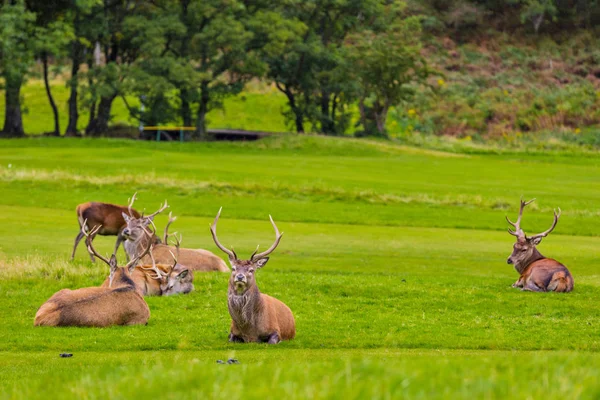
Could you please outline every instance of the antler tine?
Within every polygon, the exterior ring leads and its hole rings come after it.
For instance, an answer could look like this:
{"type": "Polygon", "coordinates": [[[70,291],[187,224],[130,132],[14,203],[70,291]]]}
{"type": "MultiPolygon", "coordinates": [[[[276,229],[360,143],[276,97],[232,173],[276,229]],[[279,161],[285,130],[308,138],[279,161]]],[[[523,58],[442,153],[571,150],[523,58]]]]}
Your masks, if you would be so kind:
{"type": "Polygon", "coordinates": [[[511,235],[519,237],[525,237],[525,235],[523,231],[520,226],[523,213],[525,206],[529,205],[531,203],[537,199],[534,198],[528,201],[524,201],[521,197],[520,204],[520,208],[518,218],[515,224],[506,216],[505,217],[508,223],[512,225],[514,227],[514,231],[509,229],[508,231],[511,235]]]}
{"type": "Polygon", "coordinates": [[[176,220],[178,218],[172,216],[172,210],[169,214],[169,218],[167,223],[165,227],[163,238],[163,243],[167,244],[168,242],[168,231],[170,224],[176,220]]]}
{"type": "Polygon", "coordinates": [[[527,238],[529,239],[542,238],[547,236],[547,235],[553,231],[557,224],[559,218],[561,214],[561,210],[562,209],[558,208],[558,214],[556,210],[554,210],[554,217],[553,222],[550,228],[547,230],[541,233],[540,233],[527,238]]]}
{"type": "Polygon", "coordinates": [[[133,204],[137,198],[137,193],[136,191],[130,199],[128,199],[128,211],[130,216],[133,217],[133,215],[132,208],[133,204]]]}
{"type": "Polygon", "coordinates": [[[82,232],[86,238],[86,245],[89,251],[104,262],[110,266],[111,266],[111,262],[98,253],[94,248],[92,244],[92,241],[96,234],[101,228],[102,225],[97,225],[92,228],[89,232],[86,232],[87,219],[85,219],[81,227],[82,232]]]}
{"type": "Polygon", "coordinates": [[[152,250],[153,246],[153,237],[156,231],[154,224],[151,225],[155,228],[149,232],[145,230],[144,231],[145,233],[148,237],[148,244],[146,248],[141,254],[137,255],[130,260],[126,265],[125,268],[129,269],[137,264],[137,262],[141,259],[152,250]]]}
{"type": "Polygon", "coordinates": [[[256,252],[252,255],[251,260],[252,261],[260,259],[265,257],[275,250],[279,243],[283,234],[283,232],[280,233],[274,221],[271,216],[270,214],[269,217],[276,234],[276,238],[275,241],[266,251],[256,254],[256,252]]]}
{"type": "Polygon", "coordinates": [[[167,200],[165,200],[164,204],[155,212],[147,216],[146,218],[152,219],[155,216],[165,210],[165,209],[169,207],[167,200]]]}
{"type": "Polygon", "coordinates": [[[177,235],[175,232],[173,235],[175,238],[176,244],[175,242],[176,252],[177,256],[176,257],[170,249],[169,251],[172,256],[174,261],[172,266],[171,268],[171,272],[173,271],[176,266],[177,265],[180,252],[181,237],[177,237],[177,235]]]}
{"type": "Polygon", "coordinates": [[[229,257],[237,260],[237,256],[235,252],[232,250],[227,249],[227,248],[220,243],[217,237],[216,229],[217,223],[221,213],[222,209],[222,207],[221,207],[218,212],[211,226],[210,225],[210,230],[214,241],[218,248],[228,255],[229,257]]]}
{"type": "Polygon", "coordinates": [[[156,276],[157,277],[151,277],[156,280],[160,280],[163,278],[167,276],[167,275],[158,268],[157,268],[156,264],[152,251],[149,254],[151,258],[152,262],[152,267],[150,268],[146,268],[142,266],[139,267],[143,270],[150,271],[155,272],[156,276]]]}

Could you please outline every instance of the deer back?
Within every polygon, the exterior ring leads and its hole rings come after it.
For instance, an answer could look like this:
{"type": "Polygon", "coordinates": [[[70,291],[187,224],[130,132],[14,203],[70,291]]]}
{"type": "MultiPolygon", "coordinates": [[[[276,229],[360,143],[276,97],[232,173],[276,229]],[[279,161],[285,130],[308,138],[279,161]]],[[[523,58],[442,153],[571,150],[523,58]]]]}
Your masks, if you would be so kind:
{"type": "MultiPolygon", "coordinates": [[[[128,207],[116,205],[108,203],[96,202],[87,202],[77,206],[76,210],[78,217],[81,221],[87,220],[87,228],[90,229],[95,226],[101,225],[101,227],[97,234],[104,235],[116,235],[127,225],[121,213],[129,213],[128,207]]],[[[131,212],[135,218],[139,218],[141,214],[132,208],[131,212]]]]}
{"type": "MultiPolygon", "coordinates": [[[[193,249],[179,248],[178,263],[188,268],[193,271],[209,272],[213,271],[226,272],[230,270],[222,259],[209,251],[201,249],[193,249]]],[[[162,263],[167,264],[173,261],[173,257],[171,253],[175,254],[176,250],[175,246],[173,246],[162,244],[158,244],[153,247],[153,256],[157,263],[162,263]]],[[[146,255],[142,260],[143,263],[151,264],[150,256],[146,255]]]]}
{"type": "Polygon", "coordinates": [[[47,302],[42,305],[36,314],[34,322],[34,326],[73,326],[104,327],[114,325],[123,325],[146,324],[150,316],[149,308],[141,296],[133,286],[120,286],[115,288],[97,287],[82,288],[75,290],[63,289],[52,296],[47,302]]]}

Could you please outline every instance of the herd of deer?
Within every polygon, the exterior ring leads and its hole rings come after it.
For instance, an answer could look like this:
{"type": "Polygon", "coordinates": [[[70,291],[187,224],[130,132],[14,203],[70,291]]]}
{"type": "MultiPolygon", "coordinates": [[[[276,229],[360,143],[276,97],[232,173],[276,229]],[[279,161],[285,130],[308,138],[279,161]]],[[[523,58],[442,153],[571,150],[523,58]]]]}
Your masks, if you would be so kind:
{"type": "MultiPolygon", "coordinates": [[[[230,271],[221,258],[206,250],[181,248],[181,238],[174,234],[174,245],[169,244],[169,227],[176,218],[170,213],[162,240],[156,234],[153,218],[168,207],[167,201],[155,212],[146,217],[132,208],[137,195],[133,195],[127,207],[97,202],[82,203],[76,209],[80,227],[72,253],[73,260],[78,243],[84,238],[92,261],[97,257],[110,266],[110,274],[100,287],[90,287],[73,290],[64,289],[56,293],[40,307],[35,317],[34,326],[80,326],[103,327],[114,325],[146,324],[150,316],[150,310],[143,296],[188,293],[193,290],[193,276],[195,272],[230,271]],[[114,252],[108,261],[94,249],[92,242],[96,235],[116,235],[117,239],[114,252]],[[128,261],[122,268],[117,265],[116,252],[122,242],[128,261]]],[[[227,254],[231,267],[228,292],[228,308],[232,320],[229,337],[231,342],[266,342],[272,344],[295,337],[295,322],[291,310],[282,302],[259,291],[253,274],[267,263],[270,254],[277,248],[282,236],[272,218],[270,219],[276,235],[274,243],[265,251],[258,253],[258,247],[248,260],[240,260],[234,251],[223,246],[217,238],[216,227],[221,211],[219,210],[210,228],[212,237],[218,248],[227,254]]],[[[515,224],[506,218],[513,228],[508,231],[517,238],[507,262],[513,265],[521,277],[512,285],[527,291],[544,291],[570,292],[573,288],[573,279],[568,269],[558,261],[542,256],[535,246],[557,226],[560,213],[555,211],[552,226],[544,232],[531,236],[526,235],[520,225],[524,208],[533,201],[521,201],[518,219],[515,224]]]]}

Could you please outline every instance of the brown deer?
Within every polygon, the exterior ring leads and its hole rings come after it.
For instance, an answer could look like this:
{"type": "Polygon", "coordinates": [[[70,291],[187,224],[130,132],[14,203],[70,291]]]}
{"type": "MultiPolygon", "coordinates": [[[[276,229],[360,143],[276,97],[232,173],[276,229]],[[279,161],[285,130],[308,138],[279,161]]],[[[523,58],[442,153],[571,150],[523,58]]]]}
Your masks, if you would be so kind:
{"type": "MultiPolygon", "coordinates": [[[[120,245],[124,239],[121,234],[122,230],[127,226],[123,216],[126,211],[130,217],[140,218],[140,213],[132,208],[137,193],[134,193],[127,206],[121,206],[107,203],[95,202],[89,202],[80,204],[76,207],[76,211],[80,228],[75,240],[71,258],[73,261],[78,244],[84,236],[83,227],[88,231],[96,226],[102,226],[97,234],[104,236],[117,236],[114,253],[116,253],[120,245]]],[[[89,253],[92,262],[95,262],[94,255],[89,253]]]]}
{"type": "Polygon", "coordinates": [[[232,268],[232,273],[230,277],[228,292],[228,309],[232,319],[229,342],[266,342],[270,344],[276,344],[283,340],[289,340],[295,338],[295,322],[292,312],[289,307],[279,300],[260,292],[256,283],[254,275],[255,271],[264,266],[269,259],[268,255],[274,251],[280,242],[282,235],[270,215],[270,220],[276,234],[275,242],[265,251],[258,254],[258,247],[249,260],[239,260],[235,252],[224,247],[217,238],[216,227],[222,209],[220,209],[210,229],[214,241],[218,248],[227,254],[232,268]]]}
{"type": "MultiPolygon", "coordinates": [[[[203,249],[195,249],[179,248],[178,263],[192,271],[197,271],[208,272],[213,271],[228,272],[229,270],[227,266],[223,260],[211,252],[203,249]]],[[[149,239],[146,233],[147,227],[153,223],[152,216],[147,217],[133,218],[123,213],[127,226],[122,233],[125,239],[124,246],[125,250],[130,256],[137,253],[146,246],[149,239]]],[[[170,264],[173,247],[165,243],[153,245],[153,255],[157,263],[162,264],[170,264]]],[[[165,238],[168,238],[168,226],[176,219],[170,215],[170,219],[165,230],[165,238]]],[[[147,265],[151,264],[151,260],[148,255],[140,261],[147,265]]]]}
{"type": "Polygon", "coordinates": [[[507,264],[513,264],[520,277],[512,286],[520,288],[525,291],[547,292],[545,291],[568,292],[573,290],[574,283],[572,275],[564,265],[553,259],[544,257],[536,248],[543,238],[553,231],[557,224],[560,214],[560,209],[554,211],[554,219],[551,227],[547,230],[541,233],[531,236],[526,236],[520,225],[524,208],[536,199],[526,202],[521,199],[519,215],[515,224],[506,217],[509,224],[511,224],[514,230],[508,229],[509,234],[517,237],[517,241],[514,245],[512,254],[507,259],[507,264]]]}
{"type": "MultiPolygon", "coordinates": [[[[186,294],[190,292],[194,289],[193,283],[193,275],[191,271],[177,262],[177,257],[173,255],[173,265],[161,264],[156,263],[151,250],[148,254],[152,260],[152,266],[142,265],[137,265],[131,274],[131,278],[140,291],[143,296],[166,296],[178,294],[186,294]]],[[[109,284],[109,278],[107,278],[102,286],[107,288],[109,284]]],[[[179,251],[180,241],[176,236],[176,247],[179,251]]]]}
{"type": "Polygon", "coordinates": [[[150,316],[150,311],[140,292],[141,290],[132,279],[131,274],[140,257],[151,251],[151,244],[148,245],[144,252],[132,258],[132,260],[123,267],[118,267],[115,254],[108,260],[96,252],[92,244],[93,237],[102,227],[96,226],[87,234],[83,223],[82,231],[86,237],[86,242],[88,250],[110,266],[110,273],[107,286],[82,288],[74,290],[64,289],[56,293],[37,310],[33,326],[73,326],[104,327],[114,325],[125,325],[146,324],[150,316]]]}

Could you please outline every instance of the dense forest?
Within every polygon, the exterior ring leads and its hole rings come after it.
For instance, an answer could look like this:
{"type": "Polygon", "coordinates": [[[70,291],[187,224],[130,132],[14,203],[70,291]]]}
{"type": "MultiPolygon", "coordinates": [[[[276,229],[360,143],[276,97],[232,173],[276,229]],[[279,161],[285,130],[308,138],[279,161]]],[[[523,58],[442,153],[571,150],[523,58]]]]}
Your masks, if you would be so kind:
{"type": "Polygon", "coordinates": [[[345,134],[386,136],[394,132],[454,135],[461,137],[495,137],[551,130],[575,132],[597,125],[600,101],[600,55],[596,27],[600,19],[600,2],[596,0],[311,0],[51,0],[3,0],[0,10],[0,74],[5,106],[1,136],[24,136],[22,88],[33,75],[40,74],[54,117],[53,134],[97,136],[107,134],[115,99],[122,99],[132,117],[148,125],[176,123],[194,127],[193,139],[208,140],[207,113],[223,106],[224,99],[242,93],[249,82],[260,81],[273,86],[287,99],[283,114],[292,131],[340,135],[345,134]],[[59,72],[65,76],[69,90],[67,126],[59,126],[59,107],[53,97],[51,78],[59,72]],[[81,110],[86,110],[86,132],[78,130],[81,110]]]}

